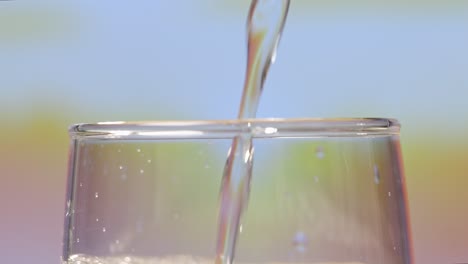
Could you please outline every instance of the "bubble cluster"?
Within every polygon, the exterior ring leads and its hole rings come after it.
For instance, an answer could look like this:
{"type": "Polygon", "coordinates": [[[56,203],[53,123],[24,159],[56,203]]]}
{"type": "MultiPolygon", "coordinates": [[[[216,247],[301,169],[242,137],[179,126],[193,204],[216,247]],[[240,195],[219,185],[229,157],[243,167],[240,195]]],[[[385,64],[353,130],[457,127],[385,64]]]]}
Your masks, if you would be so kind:
{"type": "MultiPolygon", "coordinates": [[[[212,264],[213,260],[198,257],[182,255],[166,256],[167,257],[144,258],[132,256],[110,257],[102,257],[90,256],[82,254],[69,256],[69,260],[65,263],[72,264],[134,264],[180,264],[184,263],[197,264],[212,264]]],[[[115,241],[110,247],[110,252],[117,252],[121,247],[121,242],[120,244],[115,241]]],[[[130,250],[134,252],[134,249],[130,250]]]]}

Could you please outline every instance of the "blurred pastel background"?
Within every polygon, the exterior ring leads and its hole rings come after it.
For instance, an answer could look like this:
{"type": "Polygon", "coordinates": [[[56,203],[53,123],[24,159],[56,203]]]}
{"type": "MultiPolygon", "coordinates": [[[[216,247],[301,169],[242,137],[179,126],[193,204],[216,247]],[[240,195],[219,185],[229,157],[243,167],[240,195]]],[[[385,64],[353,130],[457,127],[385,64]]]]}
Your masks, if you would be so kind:
{"type": "MultiPolygon", "coordinates": [[[[222,119],[235,117],[242,87],[245,61],[245,20],[249,0],[160,0],[137,2],[103,1],[0,1],[0,158],[0,263],[59,263],[61,252],[68,142],[67,128],[71,123],[101,121],[175,119],[222,119]]],[[[326,1],[292,0],[289,16],[276,63],[271,70],[259,109],[259,117],[396,117],[402,124],[402,145],[408,189],[416,263],[433,264],[468,262],[468,42],[468,1],[395,1],[377,4],[372,1],[326,1]]]]}

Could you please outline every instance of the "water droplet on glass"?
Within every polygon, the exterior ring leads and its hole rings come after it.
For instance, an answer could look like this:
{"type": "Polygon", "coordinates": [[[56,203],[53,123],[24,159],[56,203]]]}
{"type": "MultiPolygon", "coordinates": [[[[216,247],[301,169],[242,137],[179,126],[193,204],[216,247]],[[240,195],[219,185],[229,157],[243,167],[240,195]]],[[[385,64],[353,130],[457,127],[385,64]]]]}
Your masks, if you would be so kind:
{"type": "Polygon", "coordinates": [[[137,152],[141,152],[141,148],[140,150],[138,147],[137,152]]]}
{"type": "Polygon", "coordinates": [[[140,169],[140,174],[143,174],[144,172],[144,170],[142,169],[140,169]]]}
{"type": "Polygon", "coordinates": [[[316,157],[320,159],[324,158],[324,154],[325,156],[323,148],[319,146],[319,147],[316,148],[316,157]]]}
{"type": "Polygon", "coordinates": [[[298,252],[304,252],[306,251],[306,247],[308,243],[308,239],[305,233],[300,231],[298,231],[294,236],[293,240],[293,244],[295,248],[298,252]]]}
{"type": "Polygon", "coordinates": [[[317,184],[319,181],[319,177],[318,176],[314,176],[314,180],[317,184]]]}
{"type": "Polygon", "coordinates": [[[106,232],[106,228],[104,226],[102,229],[102,232],[106,232]]]}
{"type": "Polygon", "coordinates": [[[373,169],[374,173],[374,182],[375,184],[379,184],[380,182],[380,173],[378,168],[377,165],[374,165],[373,169]]]}
{"type": "Polygon", "coordinates": [[[391,195],[391,192],[388,192],[388,196],[391,197],[392,193],[391,195]]]}
{"type": "Polygon", "coordinates": [[[95,198],[98,198],[99,197],[99,193],[97,192],[95,192],[95,198]]]}

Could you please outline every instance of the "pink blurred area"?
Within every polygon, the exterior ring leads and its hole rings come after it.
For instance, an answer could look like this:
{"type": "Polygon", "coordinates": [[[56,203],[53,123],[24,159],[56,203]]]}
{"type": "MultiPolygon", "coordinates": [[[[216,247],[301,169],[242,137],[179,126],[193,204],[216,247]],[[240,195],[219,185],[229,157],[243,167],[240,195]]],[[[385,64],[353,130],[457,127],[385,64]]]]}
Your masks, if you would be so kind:
{"type": "Polygon", "coordinates": [[[63,225],[63,216],[67,159],[67,143],[66,126],[58,120],[39,117],[23,123],[13,125],[9,124],[2,129],[0,156],[0,164],[2,179],[0,197],[1,219],[0,232],[2,236],[0,240],[1,256],[1,263],[59,263],[61,252],[61,245],[63,225]]]}
{"type": "MultiPolygon", "coordinates": [[[[72,123],[117,120],[228,118],[234,116],[240,92],[244,63],[244,10],[249,1],[222,1],[215,5],[207,0],[196,2],[184,0],[177,12],[173,13],[178,1],[155,1],[151,4],[93,3],[18,3],[14,1],[0,1],[0,121],[2,125],[0,131],[0,263],[28,263],[47,264],[60,262],[67,172],[68,138],[67,129],[72,123]]],[[[468,263],[468,132],[466,100],[468,96],[467,5],[413,2],[399,6],[404,12],[395,14],[394,6],[365,9],[365,2],[355,7],[348,5],[335,12],[336,6],[321,3],[317,12],[309,2],[293,0],[291,12],[277,62],[273,67],[260,108],[262,116],[370,116],[397,117],[402,123],[402,146],[408,191],[416,264],[468,263]]]]}

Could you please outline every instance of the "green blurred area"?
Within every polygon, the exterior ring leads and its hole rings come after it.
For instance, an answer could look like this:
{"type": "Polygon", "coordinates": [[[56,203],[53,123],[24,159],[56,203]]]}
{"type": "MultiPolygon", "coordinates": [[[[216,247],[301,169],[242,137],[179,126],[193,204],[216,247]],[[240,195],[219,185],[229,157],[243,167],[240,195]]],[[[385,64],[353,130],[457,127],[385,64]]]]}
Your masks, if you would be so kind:
{"type": "Polygon", "coordinates": [[[29,46],[35,43],[39,43],[42,41],[50,42],[59,39],[69,39],[75,35],[79,29],[78,19],[75,12],[68,12],[72,10],[65,10],[59,6],[50,5],[38,5],[32,4],[29,6],[24,4],[2,3],[0,10],[0,37],[1,45],[11,45],[26,44],[29,46]]]}
{"type": "MultiPolygon", "coordinates": [[[[416,131],[406,134],[403,128],[401,138],[405,171],[409,192],[410,202],[416,218],[416,226],[425,225],[422,220],[419,224],[418,215],[431,215],[433,220],[442,219],[451,210],[453,214],[466,213],[459,206],[458,202],[468,200],[468,194],[465,190],[465,186],[468,186],[468,178],[465,173],[468,169],[468,138],[459,136],[454,137],[433,135],[427,132],[428,128],[421,128],[420,132],[416,131]]],[[[6,120],[1,121],[3,125],[0,140],[2,147],[0,151],[2,167],[7,168],[11,166],[24,166],[38,160],[46,160],[42,171],[35,172],[47,177],[47,182],[52,184],[43,187],[52,189],[64,186],[66,167],[66,160],[69,142],[67,128],[74,122],[80,119],[69,112],[45,106],[40,109],[35,110],[27,117],[16,119],[10,117],[6,120]]],[[[22,175],[14,175],[18,178],[22,175]]]]}
{"type": "MultiPolygon", "coordinates": [[[[455,245],[444,249],[446,253],[455,252],[466,246],[465,239],[468,235],[465,225],[468,220],[468,213],[465,209],[465,203],[468,199],[466,170],[468,172],[468,140],[464,137],[439,137],[424,132],[428,129],[421,129],[420,133],[413,132],[408,134],[402,131],[402,144],[404,164],[408,190],[411,221],[415,245],[416,253],[422,252],[438,245],[437,241],[453,241],[455,245]]],[[[2,191],[3,199],[20,187],[32,198],[37,196],[44,206],[52,201],[61,208],[65,188],[68,144],[67,126],[79,118],[66,111],[59,111],[55,108],[42,107],[41,110],[33,111],[30,116],[16,120],[11,118],[2,121],[3,127],[0,142],[0,165],[8,174],[11,189],[2,191]],[[41,200],[39,193],[48,193],[41,200]]],[[[60,219],[60,212],[55,212],[56,221],[59,225],[52,228],[56,232],[61,232],[60,219]]],[[[168,150],[167,155],[179,155],[179,149],[168,150]]],[[[13,207],[22,201],[13,199],[9,206],[13,207]]],[[[310,170],[314,169],[310,163],[310,170]]],[[[186,186],[196,184],[192,182],[186,186]]]]}

